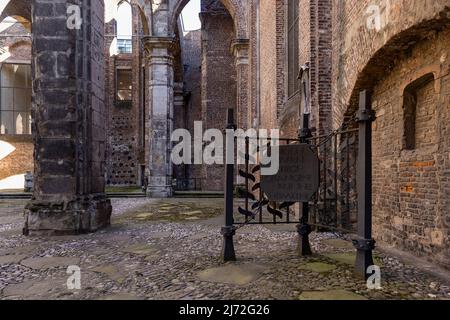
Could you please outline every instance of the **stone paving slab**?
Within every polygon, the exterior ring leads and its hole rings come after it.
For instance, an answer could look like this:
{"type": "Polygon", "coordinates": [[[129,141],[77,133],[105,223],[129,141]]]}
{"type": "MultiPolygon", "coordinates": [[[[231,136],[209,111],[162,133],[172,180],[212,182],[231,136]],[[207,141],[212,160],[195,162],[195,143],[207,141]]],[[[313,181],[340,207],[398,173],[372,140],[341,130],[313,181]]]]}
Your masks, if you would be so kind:
{"type": "Polygon", "coordinates": [[[305,291],[299,296],[299,300],[367,300],[367,298],[355,293],[346,290],[342,290],[338,289],[339,290],[316,291],[305,291]]]}
{"type": "Polygon", "coordinates": [[[21,261],[22,265],[30,268],[39,270],[40,269],[47,269],[57,267],[67,267],[73,265],[79,265],[79,258],[73,257],[39,257],[37,258],[28,258],[21,261]]]}
{"type": "Polygon", "coordinates": [[[302,270],[307,270],[319,273],[328,273],[336,269],[336,266],[331,264],[319,262],[311,262],[313,263],[308,263],[299,267],[302,270]]]}
{"type": "Polygon", "coordinates": [[[349,241],[341,239],[327,239],[323,241],[326,244],[331,246],[335,248],[342,249],[355,249],[351,241],[349,241]]]}
{"type": "Polygon", "coordinates": [[[8,285],[3,291],[2,294],[5,297],[12,299],[46,299],[53,295],[60,295],[64,293],[68,294],[72,294],[67,289],[66,283],[66,279],[62,278],[58,279],[54,279],[50,278],[45,280],[37,280],[25,281],[21,283],[8,285]]]}
{"type": "Polygon", "coordinates": [[[5,249],[0,250],[0,255],[4,255],[17,254],[31,255],[37,251],[38,247],[37,245],[33,244],[26,244],[28,245],[11,248],[5,249]]]}
{"type": "Polygon", "coordinates": [[[24,259],[27,258],[27,255],[7,255],[3,256],[0,256],[0,266],[10,264],[17,264],[24,259]]]}
{"type": "MultiPolygon", "coordinates": [[[[324,256],[331,259],[343,264],[352,265],[352,267],[355,263],[356,257],[356,252],[341,252],[337,253],[325,253],[324,256]]],[[[382,266],[382,262],[378,257],[374,255],[374,263],[378,265],[378,266],[382,266]]]]}
{"type": "Polygon", "coordinates": [[[245,285],[250,283],[258,279],[262,274],[266,267],[254,264],[244,264],[242,265],[228,264],[222,267],[207,269],[202,271],[198,273],[198,278],[203,281],[222,283],[226,284],[245,285]]]}
{"type": "Polygon", "coordinates": [[[143,243],[141,244],[135,244],[130,246],[120,250],[127,253],[132,253],[132,254],[148,256],[156,254],[159,250],[153,247],[148,245],[148,244],[143,243]]]}
{"type": "Polygon", "coordinates": [[[103,274],[110,278],[110,279],[119,283],[119,284],[124,282],[126,277],[121,271],[119,268],[113,265],[101,265],[103,266],[98,266],[92,269],[91,270],[91,271],[103,274]]]}

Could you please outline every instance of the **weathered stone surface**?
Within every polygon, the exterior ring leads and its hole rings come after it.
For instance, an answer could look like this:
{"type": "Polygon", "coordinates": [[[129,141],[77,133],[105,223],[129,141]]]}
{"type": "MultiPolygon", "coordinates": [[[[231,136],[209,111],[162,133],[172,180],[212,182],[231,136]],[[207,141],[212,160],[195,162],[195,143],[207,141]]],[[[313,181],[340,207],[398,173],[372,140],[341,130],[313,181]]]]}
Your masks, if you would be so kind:
{"type": "Polygon", "coordinates": [[[202,211],[197,210],[195,211],[188,211],[181,213],[184,215],[190,216],[194,216],[197,215],[202,214],[202,211]]]}
{"type": "Polygon", "coordinates": [[[25,222],[24,231],[25,235],[45,235],[55,236],[64,235],[79,234],[97,231],[110,225],[110,220],[112,208],[109,200],[105,196],[101,195],[87,196],[82,200],[64,201],[60,202],[32,200],[28,203],[25,209],[25,222]]]}
{"type": "Polygon", "coordinates": [[[32,19],[32,56],[36,59],[30,59],[33,63],[32,73],[33,91],[33,119],[32,123],[34,135],[34,162],[35,170],[33,198],[25,209],[25,222],[23,230],[25,235],[60,235],[92,232],[110,225],[111,206],[105,195],[104,167],[105,123],[103,67],[104,35],[104,2],[85,2],[84,9],[86,14],[83,23],[85,33],[74,32],[66,26],[68,20],[63,17],[70,2],[65,0],[52,4],[47,1],[37,0],[33,2],[32,19]],[[54,109],[59,109],[56,121],[49,118],[55,116],[54,109]]]}
{"type": "Polygon", "coordinates": [[[121,251],[134,254],[147,256],[156,254],[158,251],[159,250],[149,245],[144,243],[145,244],[136,244],[125,248],[121,250],[121,251]]]}
{"type": "Polygon", "coordinates": [[[197,274],[198,278],[203,281],[222,283],[240,285],[245,285],[250,283],[258,279],[262,274],[265,268],[263,266],[252,264],[234,265],[236,264],[227,264],[226,266],[215,268],[207,269],[202,271],[197,274]]]}
{"type": "Polygon", "coordinates": [[[198,233],[196,234],[195,234],[189,237],[190,240],[200,240],[204,239],[208,237],[208,234],[202,233],[198,233]]]}
{"type": "Polygon", "coordinates": [[[122,271],[115,266],[113,265],[101,265],[103,266],[99,266],[92,269],[91,270],[95,272],[104,274],[113,280],[120,284],[121,283],[125,280],[125,276],[122,271]]]}
{"type": "Polygon", "coordinates": [[[350,249],[354,249],[352,242],[340,239],[326,239],[328,240],[324,240],[324,243],[331,246],[335,248],[350,249]]]}
{"type": "MultiPolygon", "coordinates": [[[[324,256],[344,264],[353,265],[355,264],[356,257],[356,253],[352,252],[346,252],[344,253],[325,253],[324,256]]],[[[380,266],[382,265],[382,261],[378,257],[374,255],[374,263],[380,266]]]]}
{"type": "Polygon", "coordinates": [[[338,289],[339,290],[317,291],[305,291],[300,294],[299,299],[302,300],[367,300],[367,298],[357,294],[350,291],[338,289]]]}
{"type": "Polygon", "coordinates": [[[172,232],[168,231],[164,232],[164,231],[160,232],[154,232],[149,235],[151,237],[149,238],[157,239],[166,238],[171,236],[172,234],[172,232]]]}
{"type": "MultiPolygon", "coordinates": [[[[333,234],[313,232],[310,236],[312,246],[317,254],[312,257],[298,257],[296,245],[297,234],[286,231],[271,231],[265,228],[254,226],[244,227],[235,240],[239,261],[235,264],[218,263],[221,246],[220,226],[203,221],[187,223],[151,221],[144,223],[131,223],[123,228],[113,228],[94,234],[77,237],[52,237],[48,239],[19,237],[9,238],[0,234],[0,247],[16,246],[20,248],[38,245],[39,250],[27,256],[32,257],[38,254],[81,259],[81,290],[67,290],[66,283],[69,277],[65,267],[34,269],[18,264],[1,265],[0,290],[0,299],[133,299],[138,298],[179,300],[184,299],[228,299],[232,300],[251,299],[298,299],[302,292],[335,290],[339,289],[357,293],[369,299],[448,299],[449,286],[441,279],[428,273],[412,262],[401,262],[392,254],[382,253],[384,264],[382,271],[387,277],[382,277],[382,290],[368,290],[365,281],[354,276],[350,265],[336,263],[336,268],[328,273],[318,273],[300,268],[309,263],[335,264],[328,258],[324,257],[322,253],[337,253],[343,249],[332,250],[323,242],[333,234]],[[136,244],[156,248],[163,248],[160,253],[148,256],[121,251],[136,244]],[[203,270],[208,279],[204,280],[198,276],[203,270]],[[190,237],[197,234],[205,237],[199,240],[190,237]],[[165,237],[151,238],[152,234],[159,233],[165,237]]],[[[114,199],[115,215],[120,216],[121,210],[128,211],[155,200],[142,198],[138,201],[134,199],[114,199]]],[[[19,207],[12,207],[8,211],[0,210],[0,216],[17,215],[23,210],[19,207]]],[[[208,199],[212,206],[222,203],[222,199],[208,199]]]]}
{"type": "Polygon", "coordinates": [[[336,267],[335,265],[319,262],[311,262],[313,263],[308,263],[304,265],[300,266],[300,269],[307,270],[319,273],[328,273],[336,269],[336,267]]]}
{"type": "Polygon", "coordinates": [[[61,292],[68,292],[66,284],[66,279],[46,279],[48,280],[38,281],[39,280],[26,281],[22,283],[8,285],[3,291],[3,296],[12,299],[16,298],[25,299],[47,299],[51,294],[55,294],[61,292]]]}
{"type": "Polygon", "coordinates": [[[323,255],[338,262],[351,265],[354,265],[356,257],[356,253],[328,253],[330,254],[325,254],[323,255]]]}
{"type": "Polygon", "coordinates": [[[38,247],[37,245],[33,244],[28,244],[18,247],[0,250],[0,255],[15,255],[13,254],[22,255],[28,255],[28,256],[32,255],[37,251],[38,247]]]}
{"type": "Polygon", "coordinates": [[[1,265],[12,264],[16,264],[27,257],[26,255],[12,255],[14,254],[10,255],[0,256],[0,267],[1,265]]]}
{"type": "Polygon", "coordinates": [[[67,267],[73,265],[79,265],[79,258],[73,257],[39,257],[37,258],[28,258],[21,261],[22,265],[30,268],[39,270],[42,269],[48,269],[56,267],[67,267]]]}

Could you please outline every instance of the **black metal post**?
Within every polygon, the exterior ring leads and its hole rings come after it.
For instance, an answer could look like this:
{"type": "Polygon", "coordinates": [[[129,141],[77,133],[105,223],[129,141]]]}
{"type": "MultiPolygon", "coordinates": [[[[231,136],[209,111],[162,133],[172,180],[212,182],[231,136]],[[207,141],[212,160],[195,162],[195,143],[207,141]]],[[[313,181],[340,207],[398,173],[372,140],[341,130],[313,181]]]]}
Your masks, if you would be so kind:
{"type": "MultiPolygon", "coordinates": [[[[223,237],[222,257],[224,261],[236,261],[233,239],[235,231],[233,215],[234,179],[234,158],[232,163],[226,163],[225,168],[225,226],[221,230],[223,237]]],[[[228,109],[227,114],[227,129],[237,130],[234,119],[234,109],[228,109]]],[[[230,152],[234,152],[234,134],[233,137],[227,137],[226,148],[226,153],[230,152]],[[232,141],[228,141],[229,138],[232,141]]]]}
{"type": "MultiPolygon", "coordinates": [[[[308,222],[309,222],[309,202],[302,202],[302,215],[300,219],[300,224],[296,226],[299,234],[299,243],[300,255],[305,256],[312,255],[309,239],[309,235],[311,232],[311,227],[308,222]]],[[[309,114],[303,114],[303,126],[300,131],[299,138],[301,143],[309,143],[309,140],[312,136],[311,131],[309,128],[309,114]]]]}
{"type": "Polygon", "coordinates": [[[375,119],[375,113],[372,109],[371,96],[368,91],[361,91],[359,101],[359,110],[357,114],[357,119],[359,123],[359,136],[358,159],[357,185],[358,197],[358,238],[353,240],[353,244],[357,250],[355,265],[355,273],[367,280],[367,268],[374,264],[372,255],[372,251],[375,246],[375,242],[372,236],[372,123],[375,119]]]}

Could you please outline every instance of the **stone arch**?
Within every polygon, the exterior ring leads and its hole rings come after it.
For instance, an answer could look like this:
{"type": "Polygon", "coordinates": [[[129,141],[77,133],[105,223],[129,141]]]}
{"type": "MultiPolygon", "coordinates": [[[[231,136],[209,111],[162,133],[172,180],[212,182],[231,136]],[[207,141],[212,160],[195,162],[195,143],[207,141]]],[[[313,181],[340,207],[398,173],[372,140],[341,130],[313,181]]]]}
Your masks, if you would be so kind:
{"type": "Polygon", "coordinates": [[[7,3],[2,12],[0,12],[0,21],[1,21],[7,17],[10,16],[21,19],[20,18],[24,19],[29,22],[31,21],[31,1],[25,0],[6,0],[7,3]]]}
{"type": "Polygon", "coordinates": [[[427,38],[429,34],[446,28],[450,28],[450,20],[438,22],[440,20],[433,20],[422,23],[400,33],[387,42],[387,44],[375,53],[373,57],[358,76],[358,77],[352,92],[348,109],[346,110],[345,117],[349,117],[353,115],[357,108],[358,100],[358,93],[365,89],[372,89],[384,75],[386,71],[390,70],[394,65],[399,57],[403,55],[407,55],[413,46],[419,42],[427,38]]]}
{"type": "Polygon", "coordinates": [[[334,90],[334,108],[333,125],[337,128],[351,118],[357,109],[359,92],[363,90],[371,90],[394,66],[398,60],[409,55],[414,46],[437,32],[450,28],[450,8],[439,1],[432,7],[426,8],[413,2],[403,6],[400,15],[396,10],[392,15],[391,20],[384,29],[380,31],[363,29],[367,16],[362,15],[361,25],[355,22],[355,26],[360,26],[357,33],[351,31],[351,27],[342,28],[344,34],[350,34],[341,46],[339,59],[342,66],[341,70],[349,70],[343,76],[336,74],[339,70],[334,70],[337,81],[334,90]],[[402,19],[406,15],[411,16],[409,20],[402,19]]]}
{"type": "MultiPolygon", "coordinates": [[[[236,38],[246,39],[248,37],[247,32],[246,10],[246,6],[245,2],[238,0],[221,0],[221,2],[228,11],[233,18],[234,26],[236,34],[236,38]]],[[[168,34],[174,34],[177,19],[183,9],[187,4],[190,0],[174,0],[169,2],[169,21],[168,34]]]]}
{"type": "MultiPolygon", "coordinates": [[[[110,15],[114,14],[114,8],[118,7],[121,2],[126,1],[139,10],[139,15],[145,36],[151,35],[151,17],[152,19],[151,1],[141,0],[106,0],[105,3],[106,20],[105,23],[109,22],[108,19],[108,11],[110,15]]],[[[112,16],[109,18],[112,19],[112,16]]]]}
{"type": "Polygon", "coordinates": [[[31,2],[29,1],[20,0],[14,1],[8,0],[6,5],[4,6],[3,11],[0,12],[0,23],[7,17],[11,17],[15,19],[24,26],[27,31],[31,31],[31,2]]]}

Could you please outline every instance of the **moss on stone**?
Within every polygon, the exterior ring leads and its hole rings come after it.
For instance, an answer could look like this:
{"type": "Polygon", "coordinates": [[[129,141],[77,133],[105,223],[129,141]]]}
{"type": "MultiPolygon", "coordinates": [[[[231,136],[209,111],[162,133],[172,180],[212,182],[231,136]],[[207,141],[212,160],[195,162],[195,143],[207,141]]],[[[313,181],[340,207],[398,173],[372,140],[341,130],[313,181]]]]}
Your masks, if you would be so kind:
{"type": "Polygon", "coordinates": [[[300,266],[300,269],[305,270],[311,271],[319,273],[328,273],[336,269],[336,266],[331,264],[319,262],[312,262],[304,265],[300,266]]]}

